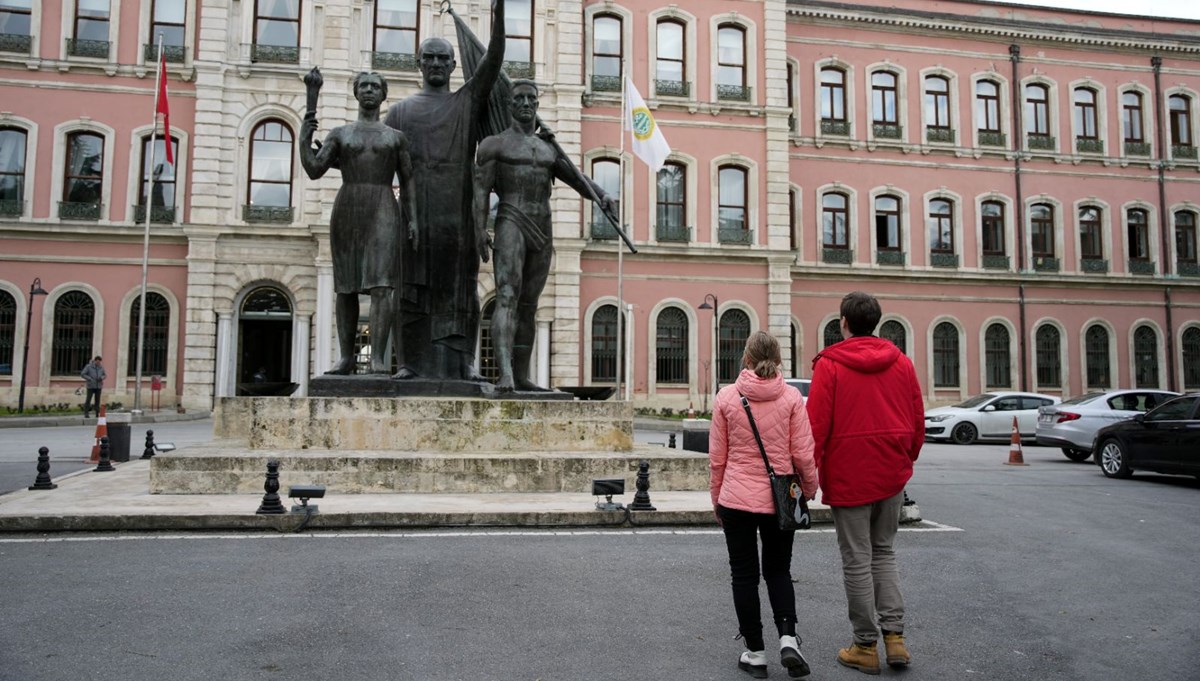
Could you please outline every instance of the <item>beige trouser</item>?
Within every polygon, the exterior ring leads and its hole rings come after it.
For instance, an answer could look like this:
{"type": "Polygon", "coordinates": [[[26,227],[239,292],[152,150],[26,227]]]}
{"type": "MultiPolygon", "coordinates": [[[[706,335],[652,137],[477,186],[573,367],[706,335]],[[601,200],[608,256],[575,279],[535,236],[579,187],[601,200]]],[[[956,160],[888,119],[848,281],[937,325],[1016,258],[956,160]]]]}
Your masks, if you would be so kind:
{"type": "Polygon", "coordinates": [[[856,642],[864,644],[875,642],[880,637],[874,622],[877,615],[879,628],[895,632],[903,632],[904,603],[899,586],[899,578],[893,546],[903,500],[903,492],[890,498],[860,506],[831,508],[843,564],[843,575],[849,614],[856,642]]]}

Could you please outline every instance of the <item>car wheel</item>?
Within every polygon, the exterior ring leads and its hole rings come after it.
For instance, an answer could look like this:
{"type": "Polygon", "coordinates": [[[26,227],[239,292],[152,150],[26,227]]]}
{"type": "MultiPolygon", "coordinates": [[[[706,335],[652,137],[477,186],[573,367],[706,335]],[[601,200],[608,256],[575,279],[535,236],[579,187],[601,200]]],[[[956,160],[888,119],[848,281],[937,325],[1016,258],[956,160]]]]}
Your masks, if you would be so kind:
{"type": "Polygon", "coordinates": [[[977,440],[978,432],[975,426],[969,423],[961,423],[952,430],[951,437],[954,443],[962,445],[972,444],[977,440]]]}
{"type": "Polygon", "coordinates": [[[1108,439],[1101,444],[1097,458],[1104,475],[1111,478],[1128,478],[1132,472],[1129,466],[1123,445],[1117,439],[1108,439]]]}
{"type": "Polygon", "coordinates": [[[1063,454],[1069,459],[1076,462],[1083,462],[1092,457],[1092,452],[1090,452],[1072,448],[1062,448],[1063,454]]]}

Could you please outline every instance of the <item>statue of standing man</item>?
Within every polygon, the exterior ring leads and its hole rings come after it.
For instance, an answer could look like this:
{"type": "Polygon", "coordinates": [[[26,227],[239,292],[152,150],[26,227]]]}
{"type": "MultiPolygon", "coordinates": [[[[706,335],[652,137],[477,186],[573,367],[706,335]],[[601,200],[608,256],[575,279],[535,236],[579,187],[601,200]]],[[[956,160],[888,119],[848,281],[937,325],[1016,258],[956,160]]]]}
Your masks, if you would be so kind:
{"type": "Polygon", "coordinates": [[[532,80],[517,80],[512,83],[510,105],[512,124],[508,130],[487,138],[480,144],[475,175],[474,205],[478,247],[481,259],[487,262],[489,245],[494,245],[495,257],[494,270],[497,292],[497,302],[491,326],[497,364],[500,374],[496,387],[501,392],[542,390],[529,377],[533,341],[535,336],[537,303],[546,283],[553,257],[551,201],[552,181],[557,178],[585,197],[595,196],[606,213],[615,213],[615,202],[602,188],[585,176],[562,154],[553,141],[553,133],[544,127],[538,129],[538,87],[532,80]],[[499,198],[494,229],[494,244],[490,242],[487,232],[489,194],[494,191],[499,198]]]}
{"type": "Polygon", "coordinates": [[[486,116],[488,101],[502,68],[505,42],[504,0],[493,0],[490,43],[473,76],[458,90],[450,91],[450,77],[456,65],[454,49],[447,40],[433,37],[422,42],[416,55],[423,80],[421,90],[390,107],[385,124],[404,133],[408,140],[415,173],[415,204],[419,249],[410,241],[401,242],[400,282],[396,293],[397,313],[396,342],[399,370],[395,378],[424,378],[436,380],[482,380],[474,370],[476,337],[481,316],[477,287],[479,261],[472,215],[472,171],[481,121],[486,116]]]}

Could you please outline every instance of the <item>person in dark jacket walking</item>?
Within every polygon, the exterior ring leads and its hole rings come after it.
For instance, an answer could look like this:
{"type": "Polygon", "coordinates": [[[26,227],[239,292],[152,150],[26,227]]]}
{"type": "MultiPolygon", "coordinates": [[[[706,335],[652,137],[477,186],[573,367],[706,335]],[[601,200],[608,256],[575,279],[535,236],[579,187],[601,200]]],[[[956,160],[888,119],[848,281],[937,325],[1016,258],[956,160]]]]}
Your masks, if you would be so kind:
{"type": "Polygon", "coordinates": [[[854,638],[852,645],[838,651],[839,664],[870,674],[880,674],[876,617],[883,634],[888,666],[903,667],[911,662],[904,638],[904,608],[893,546],[903,501],[903,493],[924,440],[924,402],[912,362],[895,344],[872,335],[882,315],[878,301],[867,293],[853,292],[843,298],[840,309],[842,341],[824,349],[813,360],[813,374],[807,406],[824,504],[830,505],[843,564],[843,577],[854,638]]]}
{"type": "Polygon", "coordinates": [[[800,651],[794,590],[790,571],[794,531],[779,529],[768,474],[741,397],[746,397],[767,457],[777,474],[799,473],[802,479],[801,492],[808,500],[817,494],[816,470],[812,455],[812,440],[801,394],[783,382],[779,342],[771,335],[760,330],[748,338],[741,371],[735,383],[722,388],[715,400],[710,437],[710,492],[718,524],[722,526],[728,549],[734,605],[739,625],[739,634],[748,649],[740,654],[738,667],[758,679],[768,676],[759,597],[760,571],[758,552],[761,535],[761,578],[765,582],[779,638],[780,661],[793,679],[809,675],[810,667],[800,651]]]}
{"type": "Polygon", "coordinates": [[[101,404],[101,393],[106,375],[101,356],[96,356],[93,361],[87,364],[82,370],[80,376],[86,380],[86,395],[83,409],[85,418],[89,417],[89,406],[98,412],[101,404]]]}

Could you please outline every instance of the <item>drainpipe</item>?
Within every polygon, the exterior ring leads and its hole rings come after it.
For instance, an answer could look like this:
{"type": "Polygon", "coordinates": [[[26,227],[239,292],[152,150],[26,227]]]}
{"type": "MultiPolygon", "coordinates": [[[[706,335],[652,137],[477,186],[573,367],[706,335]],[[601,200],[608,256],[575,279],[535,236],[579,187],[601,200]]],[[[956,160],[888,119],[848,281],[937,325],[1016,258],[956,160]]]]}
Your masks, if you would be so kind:
{"type": "MultiPolygon", "coordinates": [[[[1023,196],[1021,178],[1021,163],[1023,132],[1019,91],[1020,90],[1018,67],[1020,59],[1020,45],[1012,44],[1009,48],[1010,59],[1012,66],[1011,91],[1011,111],[1013,136],[1012,145],[1014,157],[1015,209],[1017,271],[1019,278],[1025,269],[1023,196]]],[[[1028,390],[1025,289],[1023,284],[1019,284],[1019,379],[1022,392],[1028,390]]]]}
{"type": "MultiPolygon", "coordinates": [[[[1155,83],[1156,132],[1158,152],[1158,175],[1157,179],[1160,211],[1159,216],[1162,270],[1164,277],[1170,276],[1172,262],[1169,257],[1169,244],[1168,233],[1169,217],[1166,199],[1165,178],[1166,155],[1164,123],[1161,90],[1161,57],[1155,55],[1151,59],[1155,83]]],[[[1172,317],[1172,307],[1170,286],[1164,288],[1165,319],[1167,328],[1165,341],[1168,376],[1168,389],[1174,391],[1176,383],[1173,341],[1174,328],[1172,317]]]]}

